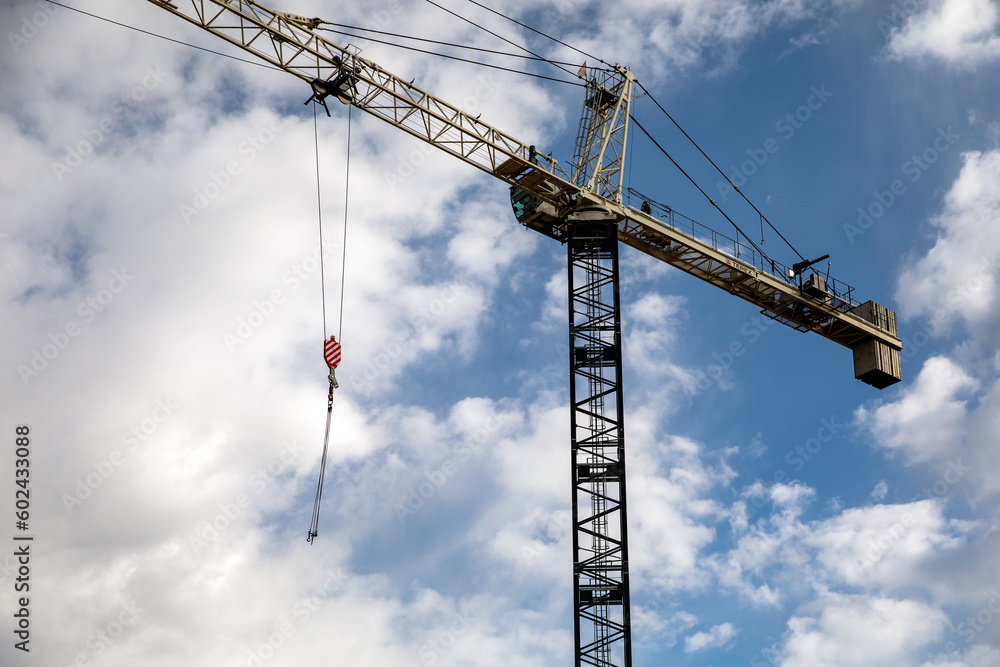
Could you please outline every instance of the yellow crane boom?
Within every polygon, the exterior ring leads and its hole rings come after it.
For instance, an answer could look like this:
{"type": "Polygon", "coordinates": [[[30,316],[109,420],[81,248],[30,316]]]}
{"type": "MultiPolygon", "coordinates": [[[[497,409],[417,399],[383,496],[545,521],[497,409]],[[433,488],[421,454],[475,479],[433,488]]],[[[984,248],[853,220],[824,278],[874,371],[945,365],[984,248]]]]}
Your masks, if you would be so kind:
{"type": "MultiPolygon", "coordinates": [[[[518,218],[522,224],[565,242],[565,219],[570,212],[584,206],[603,206],[615,219],[620,241],[757,305],[766,314],[801,331],[812,331],[854,351],[855,377],[881,389],[901,380],[900,353],[902,344],[897,334],[895,312],[871,301],[862,303],[854,299],[853,289],[814,273],[804,281],[789,268],[760,255],[747,245],[700,225],[678,224],[673,216],[659,217],[622,204],[620,179],[596,177],[601,167],[588,169],[588,182],[579,183],[557,160],[403,79],[315,32],[325,22],[270,9],[253,0],[148,0],[311,84],[315,99],[323,101],[330,97],[349,103],[474,166],[515,188],[513,197],[525,192],[518,218]]],[[[632,74],[618,65],[619,85],[613,88],[592,82],[589,106],[630,103],[632,74]]],[[[602,153],[615,130],[608,121],[604,126],[602,153]]],[[[622,135],[611,165],[620,165],[625,139],[622,135]]],[[[627,121],[627,106],[624,116],[616,109],[623,124],[627,121]]]]}

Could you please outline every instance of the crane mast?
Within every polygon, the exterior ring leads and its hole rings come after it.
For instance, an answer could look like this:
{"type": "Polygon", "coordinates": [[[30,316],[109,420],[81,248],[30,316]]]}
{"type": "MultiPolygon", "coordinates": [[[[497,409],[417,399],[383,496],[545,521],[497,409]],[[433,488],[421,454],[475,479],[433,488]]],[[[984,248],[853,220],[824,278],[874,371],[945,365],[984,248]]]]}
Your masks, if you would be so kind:
{"type": "MultiPolygon", "coordinates": [[[[624,406],[622,380],[622,348],[617,219],[604,205],[583,204],[565,217],[568,268],[569,324],[570,412],[575,637],[575,665],[632,666],[626,499],[624,406]]],[[[601,71],[587,80],[585,102],[576,143],[573,179],[583,190],[620,205],[622,201],[623,167],[634,75],[619,65],[613,71],[601,71]]]]}
{"type": "Polygon", "coordinates": [[[624,66],[598,70],[586,79],[585,102],[572,165],[568,169],[546,154],[390,73],[360,55],[317,34],[324,21],[269,9],[254,0],[147,0],[302,79],[311,86],[313,100],[324,105],[330,97],[367,112],[508,184],[515,216],[521,224],[566,244],[568,261],[575,665],[631,667],[631,644],[626,502],[621,316],[618,258],[620,241],[750,302],[774,319],[800,331],[816,333],[853,350],[856,378],[881,389],[901,380],[900,349],[894,312],[876,303],[855,301],[853,288],[809,269],[808,261],[787,267],[765,256],[739,237],[731,238],[665,209],[656,215],[644,206],[640,211],[623,203],[623,167],[635,78],[624,66]]]}

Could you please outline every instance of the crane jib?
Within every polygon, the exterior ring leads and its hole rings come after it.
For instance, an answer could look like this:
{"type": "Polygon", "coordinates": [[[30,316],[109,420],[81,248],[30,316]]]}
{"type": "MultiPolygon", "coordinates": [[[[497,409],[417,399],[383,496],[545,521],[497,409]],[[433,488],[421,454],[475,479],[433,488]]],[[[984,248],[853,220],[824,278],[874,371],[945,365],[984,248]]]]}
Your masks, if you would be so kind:
{"type": "MultiPolygon", "coordinates": [[[[686,266],[688,259],[695,265],[715,265],[712,257],[682,257],[665,246],[664,238],[689,246],[682,235],[642,212],[624,209],[613,197],[624,150],[626,124],[621,116],[602,125],[598,110],[624,107],[613,103],[604,91],[624,92],[626,87],[610,80],[599,83],[601,105],[596,103],[590,90],[591,105],[584,108],[588,130],[577,146],[582,160],[601,178],[588,180],[599,191],[589,192],[568,176],[556,160],[436,97],[313,32],[313,20],[275,12],[248,0],[148,0],[311,83],[318,79],[326,84],[320,91],[343,99],[343,73],[348,67],[359,93],[350,95],[353,105],[522,190],[541,203],[514,210],[519,222],[562,242],[567,231],[563,219],[578,201],[600,202],[615,212],[622,241],[725,289],[740,287],[726,281],[742,281],[746,262],[727,266],[731,278],[715,269],[706,271],[686,266]]],[[[875,359],[891,358],[889,366],[876,362],[887,374],[878,382],[890,384],[902,378],[897,368],[901,340],[859,314],[850,292],[823,295],[838,283],[831,280],[825,287],[815,283],[806,291],[766,272],[762,258],[758,258],[759,279],[780,283],[780,296],[755,304],[794,328],[815,331],[853,348],[861,340],[873,339],[880,350],[875,359]]],[[[624,68],[618,67],[606,77],[632,76],[624,68]]],[[[865,373],[856,365],[856,376],[862,379],[865,373]]]]}

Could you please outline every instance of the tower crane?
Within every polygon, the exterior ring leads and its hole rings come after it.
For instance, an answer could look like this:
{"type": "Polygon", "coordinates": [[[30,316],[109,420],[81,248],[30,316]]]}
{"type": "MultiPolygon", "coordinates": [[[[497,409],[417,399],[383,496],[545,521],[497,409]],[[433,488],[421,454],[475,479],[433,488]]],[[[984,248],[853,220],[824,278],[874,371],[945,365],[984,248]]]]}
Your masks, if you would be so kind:
{"type": "Polygon", "coordinates": [[[509,184],[512,206],[518,223],[565,244],[568,260],[570,393],[575,665],[631,667],[631,644],[618,250],[619,241],[748,301],[770,317],[800,331],[817,333],[853,351],[855,377],[881,390],[901,380],[900,343],[894,311],[876,303],[856,301],[852,288],[810,268],[821,259],[785,266],[766,257],[751,243],[728,237],[658,206],[655,212],[646,199],[639,210],[623,202],[623,169],[636,76],[622,65],[596,70],[586,79],[586,95],[573,163],[568,166],[420,88],[318,34],[324,21],[270,9],[255,0],[147,0],[306,82],[312,90],[311,100],[326,107],[328,98],[352,105],[509,184]]]}

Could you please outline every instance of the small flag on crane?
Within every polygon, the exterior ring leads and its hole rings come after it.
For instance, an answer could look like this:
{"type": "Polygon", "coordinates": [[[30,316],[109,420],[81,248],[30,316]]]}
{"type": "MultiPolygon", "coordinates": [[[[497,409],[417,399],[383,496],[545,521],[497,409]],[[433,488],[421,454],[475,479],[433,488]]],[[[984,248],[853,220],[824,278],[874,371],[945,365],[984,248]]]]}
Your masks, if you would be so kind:
{"type": "Polygon", "coordinates": [[[578,72],[578,77],[584,80],[587,76],[587,63],[585,60],[583,64],[581,67],[578,72]]]}
{"type": "Polygon", "coordinates": [[[327,364],[331,369],[335,369],[339,365],[341,358],[341,344],[335,340],[335,336],[331,336],[325,343],[324,348],[324,356],[327,364]]]}

